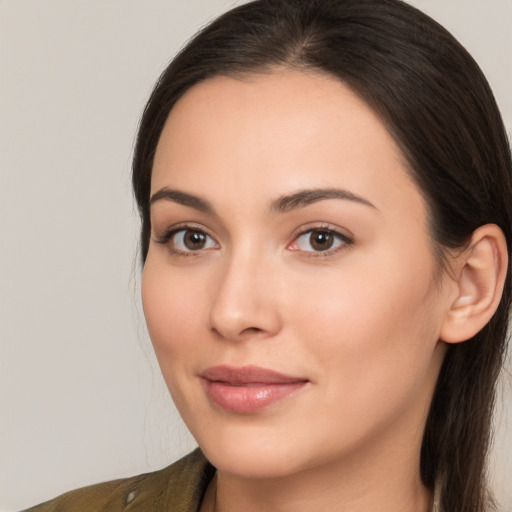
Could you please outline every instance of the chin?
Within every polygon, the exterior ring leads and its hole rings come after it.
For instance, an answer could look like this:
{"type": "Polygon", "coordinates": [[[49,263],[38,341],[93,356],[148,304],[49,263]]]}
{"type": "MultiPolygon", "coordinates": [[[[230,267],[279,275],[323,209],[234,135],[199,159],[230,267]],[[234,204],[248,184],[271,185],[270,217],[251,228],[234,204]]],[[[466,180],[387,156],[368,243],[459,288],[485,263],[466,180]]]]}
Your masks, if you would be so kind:
{"type": "Polygon", "coordinates": [[[266,449],[237,445],[233,442],[231,447],[215,447],[209,451],[208,447],[203,448],[205,455],[212,464],[216,467],[219,472],[232,475],[239,478],[252,479],[274,479],[288,476],[303,469],[297,457],[292,454],[293,450],[277,450],[275,446],[270,446],[266,449]]]}
{"type": "Polygon", "coordinates": [[[305,436],[288,428],[280,428],[271,421],[254,422],[254,418],[245,417],[221,426],[204,422],[203,426],[208,424],[209,429],[200,428],[194,432],[191,424],[191,430],[198,444],[207,458],[219,472],[232,475],[240,478],[257,479],[272,479],[286,477],[308,469],[319,463],[318,459],[323,447],[316,445],[314,436],[305,436]]]}

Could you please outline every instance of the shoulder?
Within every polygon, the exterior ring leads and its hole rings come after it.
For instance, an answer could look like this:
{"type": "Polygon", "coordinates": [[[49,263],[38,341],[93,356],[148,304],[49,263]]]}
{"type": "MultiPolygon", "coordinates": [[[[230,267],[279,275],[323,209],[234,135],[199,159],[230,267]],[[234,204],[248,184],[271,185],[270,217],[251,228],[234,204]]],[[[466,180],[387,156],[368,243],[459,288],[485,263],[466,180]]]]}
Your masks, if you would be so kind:
{"type": "Polygon", "coordinates": [[[26,510],[25,512],[113,512],[124,511],[129,506],[130,512],[143,511],[154,509],[171,510],[178,512],[196,511],[207,486],[215,471],[198,449],[180,460],[161,470],[128,478],[98,484],[71,491],[59,497],[26,510]]]}

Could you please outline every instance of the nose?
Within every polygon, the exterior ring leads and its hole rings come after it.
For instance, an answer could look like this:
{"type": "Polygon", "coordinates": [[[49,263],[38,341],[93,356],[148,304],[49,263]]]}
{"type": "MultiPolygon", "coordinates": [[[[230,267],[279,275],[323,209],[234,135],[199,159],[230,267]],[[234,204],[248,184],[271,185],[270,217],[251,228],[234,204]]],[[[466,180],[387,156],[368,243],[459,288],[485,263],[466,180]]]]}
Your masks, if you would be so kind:
{"type": "Polygon", "coordinates": [[[281,328],[281,319],[276,291],[276,281],[273,277],[275,273],[271,265],[262,258],[246,256],[241,256],[226,263],[224,271],[220,277],[211,305],[209,322],[211,330],[218,336],[225,340],[238,341],[251,338],[269,338],[278,333],[281,328]]]}

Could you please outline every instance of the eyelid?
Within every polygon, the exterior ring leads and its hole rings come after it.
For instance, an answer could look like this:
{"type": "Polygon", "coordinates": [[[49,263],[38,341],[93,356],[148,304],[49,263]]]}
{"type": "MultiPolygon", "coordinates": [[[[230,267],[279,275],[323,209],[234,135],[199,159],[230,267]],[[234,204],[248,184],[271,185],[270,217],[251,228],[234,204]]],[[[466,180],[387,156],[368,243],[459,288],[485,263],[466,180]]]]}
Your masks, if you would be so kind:
{"type": "Polygon", "coordinates": [[[168,249],[171,254],[177,256],[199,256],[204,253],[220,247],[220,246],[215,237],[209,233],[209,230],[203,226],[198,224],[187,222],[189,223],[181,223],[167,227],[161,235],[153,235],[152,238],[155,243],[167,246],[168,249]],[[175,248],[170,243],[174,236],[181,231],[196,231],[204,234],[212,240],[215,244],[216,248],[207,248],[195,250],[188,250],[186,251],[175,248]]]}
{"type": "Polygon", "coordinates": [[[299,252],[304,256],[309,257],[325,257],[333,255],[348,248],[354,244],[354,237],[345,230],[330,224],[323,223],[319,224],[302,226],[296,230],[292,236],[292,241],[287,246],[288,249],[292,251],[299,252]],[[314,251],[316,250],[307,251],[291,247],[300,237],[316,231],[330,233],[343,242],[342,244],[334,248],[331,248],[324,251],[314,251]]]}

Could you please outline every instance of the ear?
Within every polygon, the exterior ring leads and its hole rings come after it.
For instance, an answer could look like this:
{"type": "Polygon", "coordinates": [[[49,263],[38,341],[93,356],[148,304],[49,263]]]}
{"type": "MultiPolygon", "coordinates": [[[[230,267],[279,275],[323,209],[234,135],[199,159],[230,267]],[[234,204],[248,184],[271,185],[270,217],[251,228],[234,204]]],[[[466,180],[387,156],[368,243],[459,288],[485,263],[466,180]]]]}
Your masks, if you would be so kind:
{"type": "Polygon", "coordinates": [[[497,225],[487,224],[477,229],[473,234],[469,246],[463,252],[455,257],[452,267],[455,271],[453,282],[455,286],[455,299],[450,299],[450,303],[441,328],[440,339],[448,343],[458,343],[469,339],[481,330],[489,321],[495,312],[500,302],[507,273],[508,265],[508,255],[506,241],[503,233],[497,225]]]}

